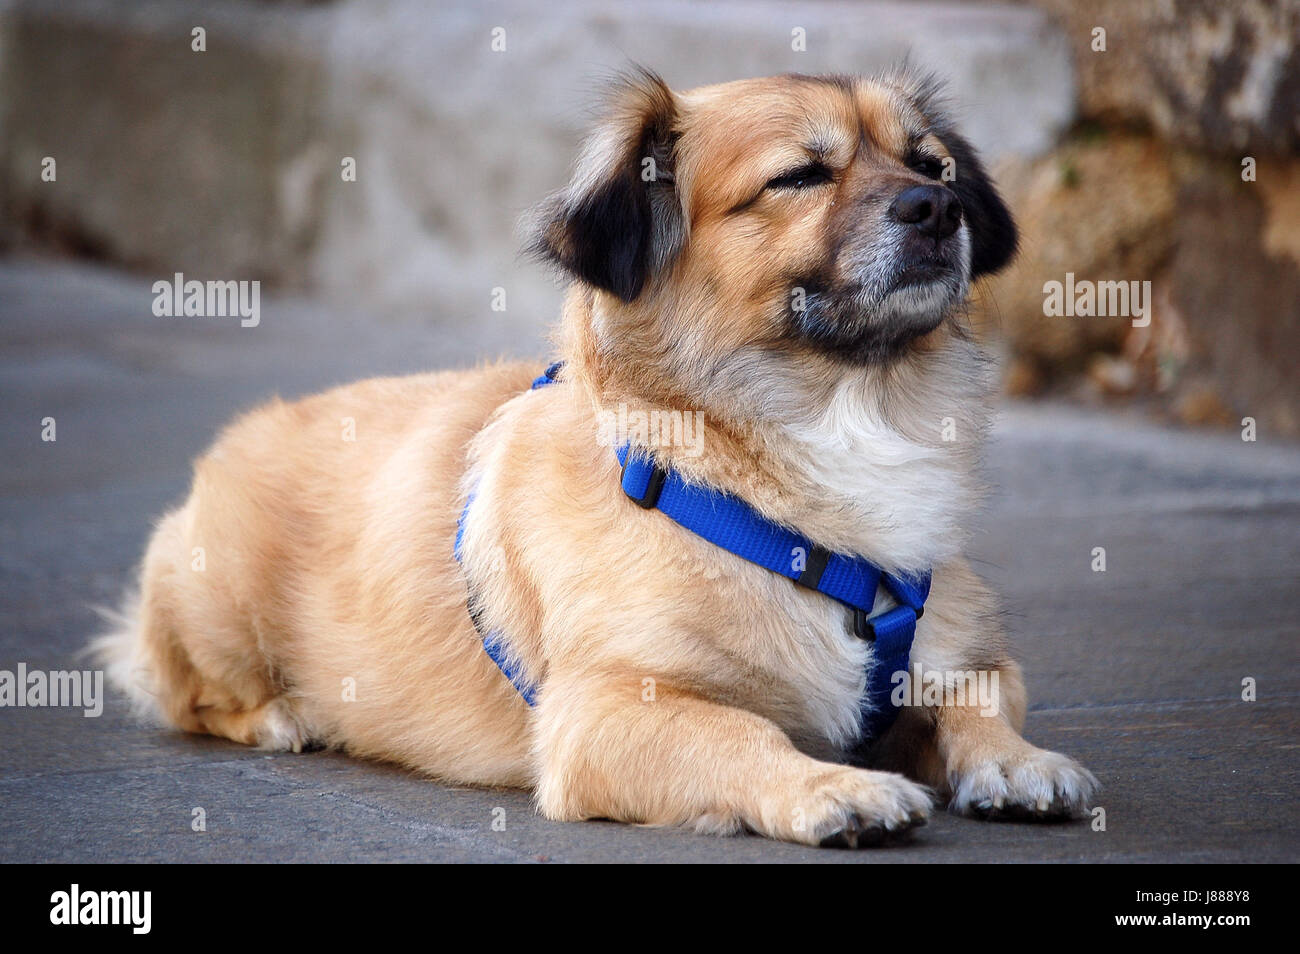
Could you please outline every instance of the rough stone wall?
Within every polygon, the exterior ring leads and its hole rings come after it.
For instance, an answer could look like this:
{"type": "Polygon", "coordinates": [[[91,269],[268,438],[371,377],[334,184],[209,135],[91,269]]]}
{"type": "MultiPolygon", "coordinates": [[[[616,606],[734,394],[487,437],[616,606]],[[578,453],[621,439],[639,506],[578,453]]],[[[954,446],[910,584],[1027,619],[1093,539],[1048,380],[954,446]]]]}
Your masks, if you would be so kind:
{"type": "Polygon", "coordinates": [[[1009,355],[1005,386],[1014,393],[1068,392],[1086,399],[1139,399],[1187,424],[1237,424],[1248,415],[1281,435],[1300,436],[1300,384],[1293,370],[1300,350],[1300,4],[1291,0],[1228,2],[1201,0],[1111,0],[1082,4],[1059,0],[1032,0],[1058,19],[1072,50],[1080,91],[1080,121],[1057,149],[1034,160],[1003,162],[999,175],[1024,231],[1023,253],[1016,266],[986,289],[984,322],[1001,328],[1009,355]],[[1043,285],[1068,273],[1088,281],[1150,280],[1154,301],[1151,325],[1139,328],[1122,319],[1045,317],[1043,285]],[[1105,49],[1097,49],[1097,28],[1105,29],[1105,49]]]}

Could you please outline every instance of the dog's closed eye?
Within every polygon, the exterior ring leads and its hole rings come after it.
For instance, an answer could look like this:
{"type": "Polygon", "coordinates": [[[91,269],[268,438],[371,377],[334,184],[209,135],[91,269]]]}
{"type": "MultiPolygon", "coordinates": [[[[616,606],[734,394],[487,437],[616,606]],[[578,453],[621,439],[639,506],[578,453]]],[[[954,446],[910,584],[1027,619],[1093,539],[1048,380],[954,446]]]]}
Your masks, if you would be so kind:
{"type": "Polygon", "coordinates": [[[811,162],[772,178],[766,183],[765,188],[770,190],[801,189],[813,187],[831,182],[833,178],[830,170],[824,165],[818,162],[811,162]]]}
{"type": "Polygon", "coordinates": [[[914,154],[907,159],[907,165],[915,171],[929,178],[937,180],[942,176],[944,166],[942,161],[936,157],[922,154],[914,154]]]}

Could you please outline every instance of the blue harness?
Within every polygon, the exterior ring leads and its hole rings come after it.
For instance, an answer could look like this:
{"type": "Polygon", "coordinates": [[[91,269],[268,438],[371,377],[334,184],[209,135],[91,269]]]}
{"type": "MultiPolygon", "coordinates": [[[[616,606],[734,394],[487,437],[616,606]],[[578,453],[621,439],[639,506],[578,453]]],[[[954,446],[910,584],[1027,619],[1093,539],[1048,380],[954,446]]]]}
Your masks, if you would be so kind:
{"type": "MultiPolygon", "coordinates": [[[[863,558],[829,552],[801,535],[762,516],[741,498],[688,482],[641,451],[625,444],[616,451],[622,470],[621,485],[625,495],[644,509],[657,509],[683,527],[723,549],[840,602],[852,610],[854,635],[872,644],[873,660],[862,704],[862,726],[864,739],[878,738],[894,723],[899,710],[892,704],[893,674],[908,670],[917,619],[921,618],[930,587],[930,572],[913,575],[891,575],[863,558]],[[883,586],[899,605],[871,616],[878,589],[883,586]]],[[[499,631],[484,632],[475,613],[470,613],[482,637],[485,651],[530,706],[535,705],[537,685],[529,680],[509,651],[508,643],[499,631]]],[[[532,383],[533,390],[554,383],[563,363],[557,361],[532,383]]],[[[454,553],[460,561],[465,522],[473,493],[458,522],[454,553]]]]}

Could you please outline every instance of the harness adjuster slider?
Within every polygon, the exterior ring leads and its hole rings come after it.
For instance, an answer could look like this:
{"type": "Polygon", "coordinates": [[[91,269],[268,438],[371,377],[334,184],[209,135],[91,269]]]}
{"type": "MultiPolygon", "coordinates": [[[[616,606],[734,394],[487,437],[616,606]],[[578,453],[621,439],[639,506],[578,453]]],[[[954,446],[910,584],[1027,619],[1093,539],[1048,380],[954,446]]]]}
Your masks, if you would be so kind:
{"type": "Polygon", "coordinates": [[[632,461],[632,455],[630,449],[622,467],[622,486],[626,495],[639,506],[645,509],[654,509],[657,505],[663,489],[667,475],[665,470],[656,463],[651,462],[651,472],[644,491],[640,497],[636,496],[628,489],[626,478],[628,464],[632,461]]]}
{"type": "MultiPolygon", "coordinates": [[[[869,642],[874,642],[876,638],[875,625],[874,619],[869,617],[868,612],[859,608],[855,608],[853,616],[853,632],[859,638],[869,642]]],[[[913,610],[916,620],[920,620],[924,613],[924,605],[913,610]]]]}

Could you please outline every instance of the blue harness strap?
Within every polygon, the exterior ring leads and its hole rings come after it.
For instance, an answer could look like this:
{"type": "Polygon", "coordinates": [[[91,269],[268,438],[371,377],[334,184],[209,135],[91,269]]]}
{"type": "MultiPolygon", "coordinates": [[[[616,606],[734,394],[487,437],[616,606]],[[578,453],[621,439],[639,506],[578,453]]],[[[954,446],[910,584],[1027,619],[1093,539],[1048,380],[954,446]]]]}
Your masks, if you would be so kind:
{"type": "MultiPolygon", "coordinates": [[[[500,630],[485,631],[481,623],[481,611],[475,604],[472,592],[468,604],[470,619],[481,637],[484,650],[515,688],[524,701],[531,707],[535,705],[537,688],[526,676],[522,666],[510,653],[508,642],[500,630]]],[[[463,562],[463,540],[468,513],[476,495],[471,493],[458,519],[454,547],[454,554],[458,562],[463,562]]]]}
{"type": "MultiPolygon", "coordinates": [[[[862,725],[864,738],[877,738],[891,726],[899,714],[891,699],[894,673],[908,671],[917,620],[922,616],[930,587],[930,573],[888,574],[864,558],[829,552],[796,532],[766,518],[738,497],[685,481],[679,474],[658,465],[649,454],[625,444],[616,451],[622,468],[621,485],[625,494],[644,509],[657,509],[688,530],[723,549],[844,604],[852,610],[854,634],[872,644],[873,657],[862,704],[862,725]],[[898,605],[872,617],[877,594],[882,586],[898,605]]],[[[537,689],[508,651],[508,642],[498,630],[484,633],[471,603],[471,616],[482,635],[485,651],[530,706],[534,705],[537,689]]],[[[531,384],[534,390],[555,382],[563,362],[555,362],[531,384]]],[[[459,519],[455,544],[455,556],[460,560],[465,521],[474,496],[472,492],[459,519]]]]}
{"type": "Polygon", "coordinates": [[[557,379],[560,370],[563,368],[564,362],[561,360],[550,363],[543,373],[533,380],[530,390],[536,390],[544,386],[554,383],[557,379]]]}
{"type": "Polygon", "coordinates": [[[864,558],[829,552],[796,532],[767,519],[738,497],[690,483],[674,472],[658,466],[649,455],[625,445],[618,449],[624,494],[646,509],[657,509],[702,538],[742,558],[835,599],[853,610],[855,635],[873,644],[873,663],[868,678],[862,713],[864,736],[876,737],[892,725],[898,712],[891,700],[894,673],[908,670],[917,619],[921,618],[930,587],[930,574],[902,575],[888,574],[864,558]],[[871,613],[878,590],[882,585],[898,605],[873,617],[871,613]]]}
{"type": "MultiPolygon", "coordinates": [[[[529,707],[536,706],[537,685],[527,677],[519,660],[511,654],[508,641],[500,630],[485,631],[480,621],[481,613],[475,605],[472,593],[468,607],[471,619],[480,634],[485,652],[513,685],[529,707]]],[[[457,530],[454,542],[454,554],[457,562],[463,562],[463,540],[468,514],[476,493],[471,491],[457,522],[457,530]]],[[[530,390],[534,390],[554,382],[563,364],[561,360],[548,366],[543,374],[533,380],[530,390]]]]}

